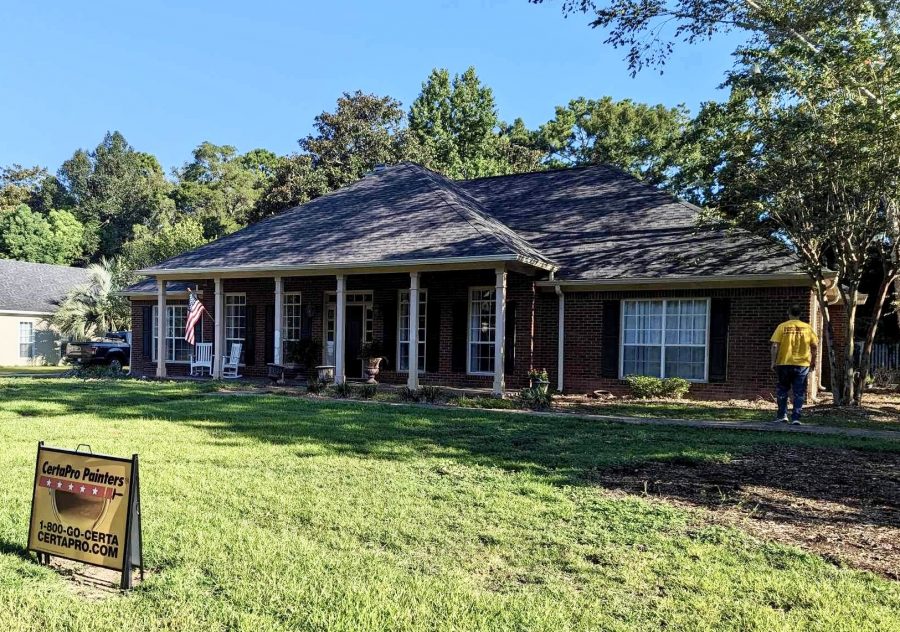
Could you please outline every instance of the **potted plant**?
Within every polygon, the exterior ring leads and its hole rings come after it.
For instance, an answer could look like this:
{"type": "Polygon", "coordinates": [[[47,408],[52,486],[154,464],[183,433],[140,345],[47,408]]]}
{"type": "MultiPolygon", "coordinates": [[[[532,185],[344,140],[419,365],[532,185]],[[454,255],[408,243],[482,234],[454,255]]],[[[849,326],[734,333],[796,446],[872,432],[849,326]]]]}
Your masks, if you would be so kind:
{"type": "Polygon", "coordinates": [[[292,369],[298,374],[302,372],[308,377],[311,377],[313,372],[322,353],[322,346],[317,339],[304,338],[288,342],[285,346],[285,363],[288,368],[292,369]]]}
{"type": "Polygon", "coordinates": [[[374,340],[370,342],[364,342],[361,347],[360,358],[366,362],[366,371],[368,378],[367,383],[372,384],[376,384],[376,378],[380,370],[381,363],[386,361],[382,344],[379,340],[374,340]]]}
{"type": "Polygon", "coordinates": [[[549,375],[546,369],[536,370],[538,369],[530,369],[528,374],[531,385],[531,387],[539,390],[543,395],[547,394],[549,387],[549,375]]]}

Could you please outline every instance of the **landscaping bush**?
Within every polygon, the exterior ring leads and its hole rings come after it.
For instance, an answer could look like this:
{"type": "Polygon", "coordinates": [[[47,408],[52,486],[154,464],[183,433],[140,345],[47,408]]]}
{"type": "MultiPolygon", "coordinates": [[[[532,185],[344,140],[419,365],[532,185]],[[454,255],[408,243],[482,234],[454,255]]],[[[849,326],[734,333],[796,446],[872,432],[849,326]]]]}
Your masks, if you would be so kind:
{"type": "Polygon", "coordinates": [[[354,389],[351,383],[347,382],[345,382],[338,384],[333,385],[333,391],[335,396],[341,398],[347,398],[352,397],[354,393],[354,389]]]}
{"type": "Polygon", "coordinates": [[[624,379],[627,384],[632,397],[640,399],[647,399],[661,396],[663,391],[663,380],[657,377],[633,375],[627,375],[624,379]]]}
{"type": "Polygon", "coordinates": [[[550,408],[552,403],[552,394],[548,391],[545,392],[542,388],[536,386],[522,389],[519,395],[519,398],[525,406],[534,410],[546,410],[550,408]]]}
{"type": "Polygon", "coordinates": [[[310,394],[319,394],[323,392],[327,387],[327,383],[320,381],[317,379],[313,379],[308,381],[307,386],[307,392],[310,394]]]}
{"type": "Polygon", "coordinates": [[[419,393],[417,390],[411,389],[408,387],[404,387],[398,391],[399,401],[404,402],[417,403],[419,400],[419,393]]]}
{"type": "Polygon", "coordinates": [[[680,399],[684,398],[690,390],[691,384],[688,380],[681,378],[667,378],[662,381],[662,396],[667,398],[680,399]]]}
{"type": "Polygon", "coordinates": [[[885,367],[876,367],[871,372],[869,376],[868,384],[880,388],[885,388],[893,385],[900,384],[900,369],[896,369],[885,367]]]}
{"type": "Polygon", "coordinates": [[[374,398],[377,392],[377,384],[363,384],[360,390],[360,396],[364,399],[368,400],[374,398]]]}
{"type": "Polygon", "coordinates": [[[122,379],[128,377],[127,373],[119,367],[115,367],[106,365],[87,365],[85,366],[77,366],[71,369],[64,374],[65,377],[73,377],[83,379],[122,379]]]}
{"type": "Polygon", "coordinates": [[[419,390],[418,397],[419,395],[419,401],[424,401],[431,404],[439,403],[445,399],[444,392],[440,387],[434,386],[422,386],[419,390]]]}
{"type": "Polygon", "coordinates": [[[459,396],[448,401],[449,404],[467,408],[503,409],[505,410],[518,409],[521,403],[516,399],[502,399],[483,396],[477,397],[459,396]]]}

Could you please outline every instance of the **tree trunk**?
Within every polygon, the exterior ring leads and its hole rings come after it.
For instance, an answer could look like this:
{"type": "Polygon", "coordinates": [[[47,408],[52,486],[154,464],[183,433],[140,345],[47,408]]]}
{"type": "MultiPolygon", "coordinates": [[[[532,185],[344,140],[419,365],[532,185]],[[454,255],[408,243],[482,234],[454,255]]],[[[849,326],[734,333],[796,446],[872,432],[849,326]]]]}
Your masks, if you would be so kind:
{"type": "Polygon", "coordinates": [[[842,381],[839,376],[834,345],[834,333],[825,292],[823,280],[819,279],[815,282],[817,303],[823,320],[823,335],[825,339],[826,347],[830,370],[831,382],[831,389],[833,397],[833,402],[835,406],[839,406],[843,405],[842,381]]]}
{"type": "Polygon", "coordinates": [[[866,339],[861,353],[856,390],[858,403],[861,404],[866,389],[868,376],[870,371],[871,355],[881,314],[891,286],[898,282],[898,277],[894,276],[892,271],[887,270],[876,296],[876,302],[873,308],[873,317],[868,329],[866,339]]]}
{"type": "Polygon", "coordinates": [[[857,308],[858,290],[854,288],[846,293],[842,292],[844,301],[844,309],[846,313],[846,322],[843,326],[846,340],[845,346],[842,385],[844,405],[853,406],[858,405],[855,389],[857,370],[855,359],[855,321],[857,308]]]}

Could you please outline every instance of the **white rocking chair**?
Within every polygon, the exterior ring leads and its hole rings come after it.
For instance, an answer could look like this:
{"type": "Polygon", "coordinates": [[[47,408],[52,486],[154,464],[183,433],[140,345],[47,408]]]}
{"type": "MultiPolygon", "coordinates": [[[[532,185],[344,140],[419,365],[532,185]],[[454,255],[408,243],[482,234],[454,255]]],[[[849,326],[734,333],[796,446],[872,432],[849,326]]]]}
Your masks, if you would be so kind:
{"type": "Polygon", "coordinates": [[[242,377],[238,372],[240,359],[242,351],[242,343],[232,343],[229,356],[223,356],[223,360],[222,375],[223,379],[234,379],[242,377]]]}
{"type": "Polygon", "coordinates": [[[202,375],[203,369],[206,369],[207,374],[211,376],[212,368],[212,343],[196,343],[194,349],[190,362],[190,375],[202,375]]]}

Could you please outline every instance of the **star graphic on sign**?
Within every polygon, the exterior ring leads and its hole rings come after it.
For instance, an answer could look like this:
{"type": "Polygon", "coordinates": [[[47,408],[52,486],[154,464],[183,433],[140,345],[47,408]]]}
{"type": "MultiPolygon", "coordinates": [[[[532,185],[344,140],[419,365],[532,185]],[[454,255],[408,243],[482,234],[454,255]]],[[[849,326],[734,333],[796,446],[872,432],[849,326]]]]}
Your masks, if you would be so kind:
{"type": "Polygon", "coordinates": [[[85,486],[82,485],[80,488],[80,492],[82,493],[85,492],[85,486]]]}
{"type": "Polygon", "coordinates": [[[68,490],[70,491],[73,490],[74,486],[74,485],[70,483],[68,486],[68,490]]]}
{"type": "Polygon", "coordinates": [[[96,487],[92,489],[92,491],[93,495],[97,495],[98,491],[98,489],[96,487]]]}
{"type": "Polygon", "coordinates": [[[51,485],[52,484],[50,479],[47,479],[46,484],[49,488],[51,485]]]}
{"type": "Polygon", "coordinates": [[[57,488],[61,488],[62,486],[62,482],[60,481],[58,482],[57,483],[57,488]]]}

